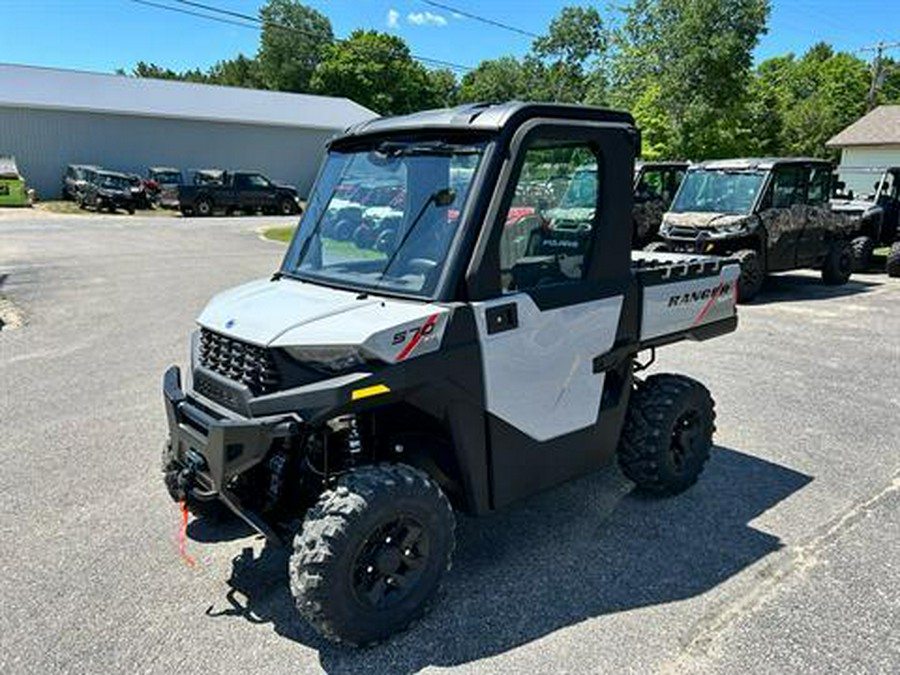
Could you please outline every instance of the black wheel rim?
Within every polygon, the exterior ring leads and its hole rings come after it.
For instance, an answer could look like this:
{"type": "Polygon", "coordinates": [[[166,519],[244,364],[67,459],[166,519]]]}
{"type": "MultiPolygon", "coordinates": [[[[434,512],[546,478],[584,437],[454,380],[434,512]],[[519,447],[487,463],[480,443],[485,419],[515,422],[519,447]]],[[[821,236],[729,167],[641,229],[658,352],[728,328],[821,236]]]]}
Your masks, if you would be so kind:
{"type": "Polygon", "coordinates": [[[355,559],[352,572],[352,587],[359,602],[365,607],[376,610],[383,610],[402,602],[413,594],[427,566],[429,551],[429,539],[424,527],[414,518],[403,515],[378,527],[365,541],[355,559]]]}
{"type": "Polygon", "coordinates": [[[673,427],[670,446],[670,451],[673,469],[680,474],[691,464],[692,457],[696,456],[698,445],[704,441],[704,437],[700,414],[693,410],[685,413],[678,417],[673,427]]]}
{"type": "Polygon", "coordinates": [[[288,201],[284,201],[283,203],[282,201],[282,206],[281,210],[284,215],[290,215],[292,211],[291,205],[288,201]]]}

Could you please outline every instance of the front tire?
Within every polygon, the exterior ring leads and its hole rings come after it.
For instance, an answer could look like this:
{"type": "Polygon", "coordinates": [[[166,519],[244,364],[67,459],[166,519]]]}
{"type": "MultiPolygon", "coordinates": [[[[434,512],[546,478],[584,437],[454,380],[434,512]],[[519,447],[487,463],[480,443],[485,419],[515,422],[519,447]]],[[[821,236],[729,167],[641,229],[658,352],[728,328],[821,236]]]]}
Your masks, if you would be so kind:
{"type": "Polygon", "coordinates": [[[853,261],[852,272],[862,272],[867,270],[871,267],[873,254],[875,247],[875,242],[871,237],[865,236],[860,236],[853,239],[850,244],[853,261]]]}
{"type": "Polygon", "coordinates": [[[715,417],[714,403],[708,390],[700,383],[687,377],[673,374],[658,374],[649,377],[637,386],[630,400],[624,427],[618,450],[618,461],[623,472],[642,491],[662,496],[670,496],[682,492],[695,483],[703,469],[711,451],[715,417]]]}
{"type": "Polygon", "coordinates": [[[829,249],[822,267],[822,280],[827,285],[843,285],[849,280],[853,269],[853,257],[850,246],[847,242],[835,240],[829,249]]]}
{"type": "Polygon", "coordinates": [[[436,597],[444,575],[449,568],[454,547],[455,520],[449,502],[436,483],[425,474],[406,465],[381,464],[352,470],[340,478],[334,488],[323,493],[315,506],[308,511],[301,530],[295,539],[289,566],[291,589],[298,610],[320,634],[331,640],[357,646],[369,645],[405,629],[429,610],[436,597]]]}
{"type": "Polygon", "coordinates": [[[900,277],[900,241],[898,241],[893,243],[887,256],[886,271],[889,277],[900,277]]]}
{"type": "Polygon", "coordinates": [[[765,272],[758,252],[752,249],[738,250],[733,256],[739,261],[741,270],[738,282],[738,301],[743,302],[748,302],[754,299],[761,290],[765,280],[765,272]]]}

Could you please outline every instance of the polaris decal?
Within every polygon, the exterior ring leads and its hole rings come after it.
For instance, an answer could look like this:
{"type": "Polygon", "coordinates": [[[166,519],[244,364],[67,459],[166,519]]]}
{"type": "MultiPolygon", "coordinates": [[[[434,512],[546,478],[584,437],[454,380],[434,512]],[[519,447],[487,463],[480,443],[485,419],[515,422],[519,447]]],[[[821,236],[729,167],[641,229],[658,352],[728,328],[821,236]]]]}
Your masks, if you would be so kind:
{"type": "Polygon", "coordinates": [[[715,286],[704,288],[705,289],[670,296],[668,300],[668,307],[673,307],[700,302],[727,296],[732,292],[733,286],[730,282],[724,282],[715,286]]]}

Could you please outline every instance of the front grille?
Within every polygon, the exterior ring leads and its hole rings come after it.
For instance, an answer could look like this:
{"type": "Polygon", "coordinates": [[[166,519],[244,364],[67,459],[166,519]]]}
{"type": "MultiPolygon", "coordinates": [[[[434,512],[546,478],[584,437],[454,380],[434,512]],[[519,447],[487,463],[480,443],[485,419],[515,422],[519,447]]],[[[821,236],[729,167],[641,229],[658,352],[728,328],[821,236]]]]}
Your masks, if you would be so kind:
{"type": "Polygon", "coordinates": [[[246,385],[254,395],[266,394],[277,390],[280,383],[279,373],[272,355],[268,349],[233,339],[205,329],[201,329],[199,356],[200,365],[229,379],[246,385]]]}
{"type": "Polygon", "coordinates": [[[698,234],[697,230],[693,228],[676,226],[669,228],[668,235],[673,238],[680,238],[693,239],[697,238],[698,234]]]}

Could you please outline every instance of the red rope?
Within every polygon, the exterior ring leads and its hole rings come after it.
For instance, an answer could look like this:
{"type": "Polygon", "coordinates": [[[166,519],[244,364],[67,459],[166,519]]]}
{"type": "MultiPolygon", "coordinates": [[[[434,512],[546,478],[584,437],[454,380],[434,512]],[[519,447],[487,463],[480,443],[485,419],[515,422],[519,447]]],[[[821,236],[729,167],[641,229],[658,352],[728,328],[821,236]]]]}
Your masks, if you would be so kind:
{"type": "Polygon", "coordinates": [[[180,505],[182,520],[182,524],[180,530],[178,542],[179,544],[179,553],[182,559],[190,566],[194,566],[196,563],[195,559],[186,552],[187,532],[189,513],[186,500],[181,500],[180,505]]]}

